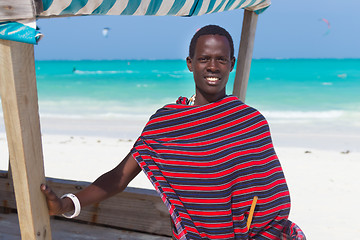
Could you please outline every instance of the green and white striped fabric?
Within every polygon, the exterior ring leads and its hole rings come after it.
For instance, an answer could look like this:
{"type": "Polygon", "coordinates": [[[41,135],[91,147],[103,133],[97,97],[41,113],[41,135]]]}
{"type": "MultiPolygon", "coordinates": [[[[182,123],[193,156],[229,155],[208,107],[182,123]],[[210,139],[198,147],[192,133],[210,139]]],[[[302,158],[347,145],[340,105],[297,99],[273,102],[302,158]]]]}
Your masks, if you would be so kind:
{"type": "Polygon", "coordinates": [[[43,0],[44,11],[39,16],[77,15],[152,15],[161,16],[165,15],[182,16],[193,16],[206,14],[244,8],[254,11],[260,11],[266,8],[270,5],[270,0],[99,0],[95,1],[87,0],[43,0]]]}
{"type": "MultiPolygon", "coordinates": [[[[238,9],[242,8],[260,13],[266,9],[270,4],[270,0],[42,0],[43,6],[43,11],[37,14],[37,18],[47,17],[64,16],[91,15],[147,15],[162,16],[166,15],[177,16],[195,16],[238,9]]],[[[3,39],[36,44],[40,38],[41,34],[36,29],[36,19],[27,19],[29,20],[0,22],[0,39],[3,39]]]]}

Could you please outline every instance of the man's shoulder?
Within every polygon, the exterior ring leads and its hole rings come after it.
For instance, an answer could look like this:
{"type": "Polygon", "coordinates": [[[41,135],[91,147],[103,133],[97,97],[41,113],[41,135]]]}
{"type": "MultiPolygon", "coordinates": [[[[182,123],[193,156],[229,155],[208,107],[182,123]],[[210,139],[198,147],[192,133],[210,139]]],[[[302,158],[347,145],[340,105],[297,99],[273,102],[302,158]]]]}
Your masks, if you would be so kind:
{"type": "Polygon", "coordinates": [[[250,112],[255,113],[260,116],[261,116],[261,118],[265,119],[265,117],[257,108],[250,105],[241,101],[238,97],[231,95],[230,98],[231,96],[231,101],[235,104],[239,106],[242,106],[242,109],[247,112],[250,112]]]}

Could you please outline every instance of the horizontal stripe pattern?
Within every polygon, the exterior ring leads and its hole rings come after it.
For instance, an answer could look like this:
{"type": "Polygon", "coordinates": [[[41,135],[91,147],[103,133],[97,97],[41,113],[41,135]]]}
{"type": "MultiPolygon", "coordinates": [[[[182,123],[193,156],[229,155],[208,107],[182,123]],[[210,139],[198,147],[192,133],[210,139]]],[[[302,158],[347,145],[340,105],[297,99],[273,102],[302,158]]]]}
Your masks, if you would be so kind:
{"type": "MultiPolygon", "coordinates": [[[[35,17],[69,16],[84,15],[144,15],[163,16],[167,15],[176,16],[194,16],[243,8],[260,13],[270,6],[270,0],[130,0],[42,0],[43,7],[43,11],[35,17]]],[[[19,21],[13,21],[9,22],[0,22],[0,39],[10,40],[35,44],[39,41],[41,34],[37,31],[24,25],[19,21]]],[[[28,20],[35,22],[34,18],[28,20]]]]}
{"type": "Polygon", "coordinates": [[[267,122],[263,116],[256,110],[246,105],[233,96],[228,96],[216,102],[201,106],[190,106],[178,104],[170,104],[157,111],[150,119],[132,150],[132,154],[150,180],[168,208],[176,228],[174,235],[178,239],[246,239],[250,238],[263,239],[280,239],[283,229],[283,225],[287,222],[290,206],[290,200],[287,185],[280,164],[274,151],[267,122]],[[250,231],[245,227],[251,203],[254,196],[259,196],[250,231]]]}
{"type": "Polygon", "coordinates": [[[260,11],[266,8],[270,5],[270,0],[187,0],[106,0],[43,0],[43,7],[44,11],[39,14],[40,18],[42,16],[73,15],[148,15],[161,16],[165,15],[182,16],[193,16],[244,8],[254,11],[260,11]]]}

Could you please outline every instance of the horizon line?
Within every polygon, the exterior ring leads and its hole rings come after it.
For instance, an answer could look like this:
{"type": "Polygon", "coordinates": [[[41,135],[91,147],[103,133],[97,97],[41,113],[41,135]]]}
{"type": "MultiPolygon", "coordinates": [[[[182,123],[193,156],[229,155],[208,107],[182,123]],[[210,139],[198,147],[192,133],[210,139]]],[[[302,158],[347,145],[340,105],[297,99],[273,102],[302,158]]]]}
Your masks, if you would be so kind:
{"type": "MultiPolygon", "coordinates": [[[[156,59],[146,58],[123,59],[120,59],[115,58],[111,59],[35,59],[35,61],[176,61],[181,60],[186,61],[186,59],[178,58],[173,58],[175,59],[169,58],[160,58],[156,59]]],[[[252,60],[360,60],[360,57],[346,57],[342,58],[338,57],[323,57],[315,58],[311,57],[307,58],[300,57],[298,58],[252,58],[252,60]]]]}

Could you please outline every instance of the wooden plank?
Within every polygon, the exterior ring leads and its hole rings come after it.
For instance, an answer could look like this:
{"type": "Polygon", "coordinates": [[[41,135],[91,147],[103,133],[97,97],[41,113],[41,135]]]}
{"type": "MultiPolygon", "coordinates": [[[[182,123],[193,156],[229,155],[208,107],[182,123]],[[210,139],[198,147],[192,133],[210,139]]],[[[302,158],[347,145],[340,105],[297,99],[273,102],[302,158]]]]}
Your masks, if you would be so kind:
{"type": "MultiPolygon", "coordinates": [[[[67,221],[51,218],[52,234],[54,240],[105,240],[117,240],[121,239],[130,240],[168,240],[172,239],[169,237],[137,232],[111,228],[102,226],[98,226],[90,224],[82,223],[71,221],[67,221]]],[[[17,216],[15,213],[5,214],[0,213],[0,239],[13,240],[20,240],[20,230],[18,226],[17,216]]]]}
{"type": "MultiPolygon", "coordinates": [[[[171,236],[171,230],[170,217],[167,209],[158,195],[155,190],[141,189],[128,187],[121,193],[116,195],[111,198],[104,201],[99,204],[83,208],[80,215],[75,219],[85,221],[90,223],[94,223],[136,231],[167,236],[171,236]]],[[[53,188],[55,192],[59,195],[70,192],[76,192],[90,184],[87,182],[80,182],[76,181],[47,178],[48,185],[53,188]]],[[[15,199],[13,195],[12,182],[8,179],[4,178],[0,178],[0,206],[4,207],[15,208],[15,199]]],[[[4,172],[0,172],[0,175],[7,175],[4,172]]]]}
{"type": "Polygon", "coordinates": [[[0,0],[0,21],[16,20],[21,19],[31,19],[35,18],[35,12],[36,8],[42,7],[42,4],[35,3],[33,0],[0,0]]]}
{"type": "Polygon", "coordinates": [[[32,240],[47,239],[51,239],[51,233],[49,217],[45,199],[39,188],[40,184],[45,182],[41,139],[36,82],[34,56],[34,45],[4,40],[0,40],[0,91],[8,143],[13,183],[14,183],[16,200],[22,239],[32,240]]]}
{"type": "Polygon", "coordinates": [[[235,81],[234,79],[233,95],[237,96],[241,101],[245,102],[246,93],[248,81],[250,73],[250,70],[253,52],[256,28],[258,16],[254,11],[245,10],[244,13],[243,23],[240,43],[237,63],[235,81]]]}

